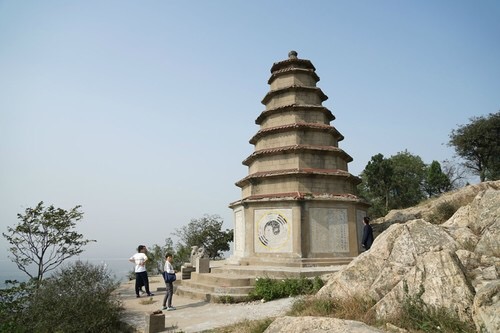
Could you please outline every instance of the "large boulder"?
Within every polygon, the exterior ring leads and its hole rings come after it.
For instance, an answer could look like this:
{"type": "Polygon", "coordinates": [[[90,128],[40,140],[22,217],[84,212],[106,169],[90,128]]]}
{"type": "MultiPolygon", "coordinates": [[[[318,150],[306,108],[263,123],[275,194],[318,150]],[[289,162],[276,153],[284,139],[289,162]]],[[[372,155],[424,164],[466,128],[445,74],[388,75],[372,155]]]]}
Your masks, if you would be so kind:
{"type": "Polygon", "coordinates": [[[426,304],[454,310],[462,320],[474,320],[478,329],[482,328],[486,332],[500,332],[500,326],[498,318],[500,281],[500,191],[489,188],[479,193],[470,204],[461,208],[447,221],[441,225],[432,224],[422,219],[415,219],[401,223],[393,224],[376,239],[370,250],[357,257],[344,269],[330,276],[326,284],[318,293],[317,297],[338,297],[365,296],[377,301],[373,308],[379,318],[396,315],[406,297],[421,294],[421,298],[426,304]]]}
{"type": "Polygon", "coordinates": [[[462,246],[471,248],[474,252],[479,254],[500,256],[500,218],[499,191],[488,190],[478,194],[475,199],[471,204],[462,207],[447,221],[442,226],[446,228],[449,233],[453,235],[462,242],[462,246]],[[464,234],[470,237],[463,236],[464,234]]]}

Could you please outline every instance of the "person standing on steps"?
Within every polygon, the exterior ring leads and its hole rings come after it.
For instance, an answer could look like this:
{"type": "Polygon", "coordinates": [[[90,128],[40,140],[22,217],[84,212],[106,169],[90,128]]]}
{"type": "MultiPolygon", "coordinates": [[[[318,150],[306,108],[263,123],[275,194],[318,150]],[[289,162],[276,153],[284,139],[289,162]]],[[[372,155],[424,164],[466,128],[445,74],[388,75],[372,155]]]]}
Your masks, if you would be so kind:
{"type": "Polygon", "coordinates": [[[136,297],[140,297],[139,292],[143,285],[148,296],[154,296],[154,294],[150,292],[149,287],[149,282],[146,268],[145,264],[148,259],[147,254],[147,249],[145,245],[139,245],[137,249],[137,253],[132,256],[129,260],[130,262],[135,263],[135,274],[136,278],[135,285],[135,289],[136,297]]]}
{"type": "Polygon", "coordinates": [[[373,230],[370,224],[370,219],[367,215],[363,219],[364,223],[362,241],[362,247],[366,249],[364,250],[369,250],[371,247],[374,240],[373,231],[373,230]]]}
{"type": "MultiPolygon", "coordinates": [[[[165,281],[166,287],[166,292],[165,296],[163,300],[163,310],[171,311],[176,309],[176,308],[172,306],[173,290],[173,282],[169,282],[165,281]]],[[[165,255],[166,262],[165,260],[164,271],[168,274],[174,274],[176,273],[174,269],[172,264],[173,260],[173,256],[170,252],[165,255]]]]}

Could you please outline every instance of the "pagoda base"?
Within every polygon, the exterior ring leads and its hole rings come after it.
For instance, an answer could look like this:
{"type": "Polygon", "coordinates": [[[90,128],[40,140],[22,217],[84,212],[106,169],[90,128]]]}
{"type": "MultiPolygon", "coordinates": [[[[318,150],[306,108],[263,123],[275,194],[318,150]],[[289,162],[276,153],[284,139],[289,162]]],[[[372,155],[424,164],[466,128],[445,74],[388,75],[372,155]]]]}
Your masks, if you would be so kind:
{"type": "Polygon", "coordinates": [[[291,258],[263,258],[257,257],[241,258],[237,259],[232,257],[228,260],[228,264],[232,265],[243,266],[254,266],[277,267],[294,267],[298,268],[319,267],[323,267],[343,265],[347,265],[352,261],[353,257],[345,257],[323,258],[299,258],[295,259],[291,258]]]}
{"type": "Polygon", "coordinates": [[[258,265],[295,267],[326,266],[349,262],[349,258],[355,257],[362,251],[361,244],[363,218],[366,214],[367,205],[361,201],[355,201],[300,199],[299,200],[246,202],[232,206],[234,214],[234,246],[233,257],[240,265],[258,265]]]}

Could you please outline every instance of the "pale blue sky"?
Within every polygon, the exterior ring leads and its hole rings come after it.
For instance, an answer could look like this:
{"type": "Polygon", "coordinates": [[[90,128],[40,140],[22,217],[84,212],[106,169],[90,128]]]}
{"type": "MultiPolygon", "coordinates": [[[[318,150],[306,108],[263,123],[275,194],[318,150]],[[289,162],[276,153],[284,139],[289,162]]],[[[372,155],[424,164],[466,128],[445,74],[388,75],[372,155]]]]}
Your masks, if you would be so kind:
{"type": "MultiPolygon", "coordinates": [[[[240,189],[233,184],[247,175],[247,168],[240,163],[254,150],[248,141],[260,128],[253,122],[265,108],[260,102],[269,89],[267,82],[273,62],[284,60],[290,50],[296,50],[301,58],[312,60],[321,79],[318,85],[329,98],[324,104],[337,118],[331,123],[346,137],[339,146],[355,159],[349,166],[351,172],[358,176],[373,155],[381,153],[388,157],[406,149],[428,163],[452,158],[453,150],[446,145],[451,130],[475,117],[500,110],[500,1],[228,1],[0,1],[0,230],[17,223],[16,214],[41,201],[68,209],[80,203],[86,216],[77,229],[86,236],[99,241],[86,249],[85,257],[129,257],[138,244],[162,244],[172,231],[205,214],[218,214],[225,220],[225,228],[233,228],[232,213],[227,204],[241,198],[240,189]]],[[[6,258],[7,242],[1,237],[0,259],[6,258]]]]}

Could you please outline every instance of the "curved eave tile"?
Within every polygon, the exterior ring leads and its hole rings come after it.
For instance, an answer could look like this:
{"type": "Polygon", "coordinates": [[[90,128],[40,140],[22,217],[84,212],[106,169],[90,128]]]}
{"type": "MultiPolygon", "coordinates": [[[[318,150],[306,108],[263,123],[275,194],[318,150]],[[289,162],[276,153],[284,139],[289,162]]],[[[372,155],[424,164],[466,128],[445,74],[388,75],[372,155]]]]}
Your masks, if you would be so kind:
{"type": "Polygon", "coordinates": [[[275,62],[271,68],[271,73],[278,71],[287,67],[292,67],[297,66],[295,67],[301,68],[310,69],[315,71],[316,69],[310,60],[294,58],[295,59],[287,59],[282,61],[276,62],[275,62]]]}
{"type": "Polygon", "coordinates": [[[316,72],[311,69],[297,68],[285,68],[280,70],[279,70],[272,73],[271,77],[269,78],[268,82],[269,86],[274,80],[283,75],[300,73],[307,74],[313,77],[315,81],[315,82],[319,82],[320,80],[319,76],[316,73],[316,72]]]}
{"type": "Polygon", "coordinates": [[[338,147],[328,146],[321,146],[299,145],[294,145],[292,146],[286,146],[274,148],[258,150],[253,153],[242,162],[242,164],[248,166],[254,160],[259,157],[267,155],[272,155],[288,153],[307,152],[323,152],[328,153],[328,152],[342,154],[347,163],[353,160],[351,156],[338,147]]]}
{"type": "Polygon", "coordinates": [[[358,196],[351,194],[329,193],[316,193],[294,192],[287,193],[280,193],[261,195],[255,195],[246,197],[240,200],[234,202],[230,204],[230,208],[240,204],[255,202],[278,201],[286,201],[309,200],[322,200],[329,201],[352,202],[363,204],[369,206],[369,203],[364,199],[358,196]]]}
{"type": "Polygon", "coordinates": [[[280,89],[272,90],[268,92],[261,102],[261,103],[265,105],[275,96],[286,92],[295,91],[305,91],[318,94],[319,97],[322,102],[326,101],[328,98],[328,96],[324,94],[322,90],[320,88],[316,87],[311,87],[303,86],[294,85],[280,89]]]}
{"type": "Polygon", "coordinates": [[[278,113],[293,112],[306,110],[304,111],[320,111],[326,114],[329,121],[335,120],[335,116],[327,108],[323,106],[313,105],[305,105],[291,104],[287,105],[262,111],[255,121],[256,125],[260,125],[263,121],[266,118],[270,115],[278,113]]]}
{"type": "Polygon", "coordinates": [[[297,130],[304,130],[321,131],[328,132],[334,136],[337,141],[342,141],[344,138],[342,134],[334,127],[329,125],[324,124],[312,123],[294,123],[285,125],[268,128],[259,131],[250,139],[249,144],[256,144],[259,139],[266,136],[266,135],[285,132],[297,130]]]}
{"type": "Polygon", "coordinates": [[[276,177],[296,176],[303,177],[308,177],[314,175],[318,176],[331,177],[344,177],[352,180],[355,184],[359,184],[362,180],[360,178],[355,176],[344,170],[336,169],[320,169],[307,168],[303,169],[287,169],[270,171],[260,172],[254,173],[247,176],[234,184],[241,188],[252,183],[253,180],[258,179],[276,177]]]}

